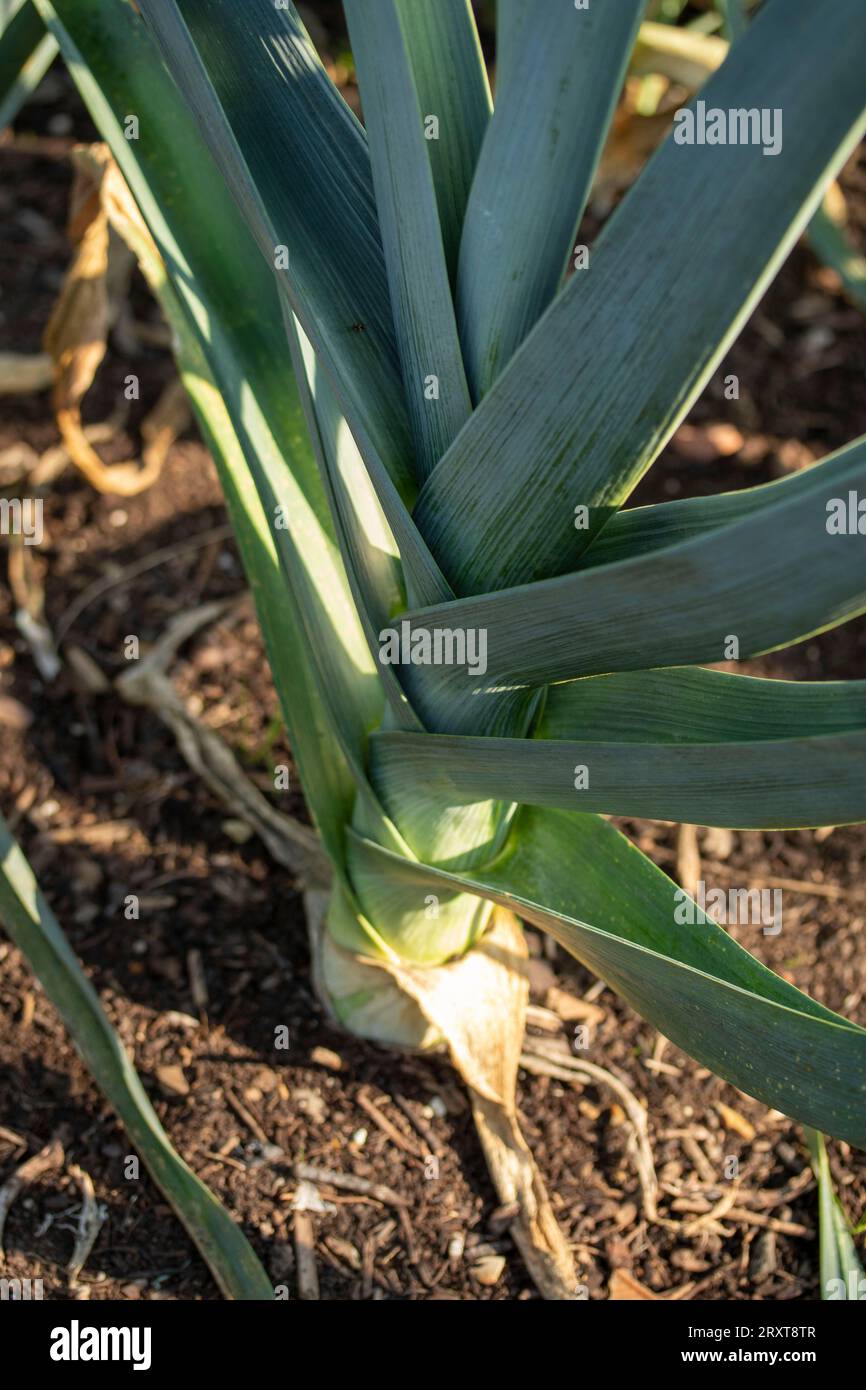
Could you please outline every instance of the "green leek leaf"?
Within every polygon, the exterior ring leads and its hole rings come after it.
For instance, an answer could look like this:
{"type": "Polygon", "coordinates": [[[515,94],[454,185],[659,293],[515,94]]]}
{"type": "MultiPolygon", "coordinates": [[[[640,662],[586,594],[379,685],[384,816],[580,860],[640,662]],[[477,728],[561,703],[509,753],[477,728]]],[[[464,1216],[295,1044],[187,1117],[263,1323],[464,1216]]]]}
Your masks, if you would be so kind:
{"type": "Polygon", "coordinates": [[[247,0],[241,5],[225,5],[216,0],[142,0],[141,7],[171,71],[269,266],[276,271],[278,286],[322,359],[343,412],[365,457],[376,454],[404,499],[413,496],[411,449],[365,134],[325,72],[293,6],[276,9],[271,0],[247,0]]]}
{"type": "Polygon", "coordinates": [[[467,664],[431,668],[417,663],[405,668],[409,697],[421,702],[425,677],[435,669],[438,691],[493,691],[621,670],[686,665],[752,657],[830,628],[866,610],[866,570],[857,500],[866,490],[866,442],[861,440],[810,470],[796,486],[776,486],[770,502],[726,526],[636,558],[408,614],[407,652],[411,658],[416,637],[421,658],[438,633],[455,632],[485,648],[486,673],[473,675],[467,664]],[[804,562],[808,565],[808,585],[802,583],[804,562]]]}
{"type": "Polygon", "coordinates": [[[96,995],[38,887],[29,864],[0,817],[0,918],[14,943],[23,953],[51,1002],[58,1011],[87,1068],[123,1124],[155,1182],[194,1241],[226,1298],[272,1301],[275,1292],[259,1260],[235,1221],[172,1147],[118,1035],[111,1026],[96,995]]]}
{"type": "MultiPolygon", "coordinates": [[[[866,130],[866,93],[859,74],[866,66],[866,9],[860,0],[770,0],[701,92],[702,110],[767,112],[767,143],[687,144],[669,136],[610,220],[590,254],[590,270],[575,274],[515,355],[423,488],[414,514],[451,587],[461,594],[481,592],[566,572],[652,463],[708,380],[812,214],[826,186],[866,130]],[[575,528],[575,508],[588,507],[588,526],[575,528]]],[[[705,134],[700,115],[691,134],[705,134]]]]}
{"type": "MultiPolygon", "coordinates": [[[[429,475],[472,412],[464,371],[428,146],[436,142],[427,138],[405,30],[418,6],[406,8],[397,0],[378,0],[372,7],[364,0],[346,0],[345,9],[364,109],[376,197],[405,391],[415,445],[416,465],[420,480],[429,475]]],[[[440,115],[433,113],[431,119],[440,123],[440,115]]],[[[438,139],[444,132],[433,126],[438,139]]]]}
{"type": "Polygon", "coordinates": [[[834,1189],[823,1135],[807,1127],[806,1136],[818,1185],[819,1217],[819,1250],[821,1293],[822,1299],[833,1301],[863,1299],[866,1286],[866,1278],[849,1225],[834,1189]]]}
{"type": "Polygon", "coordinates": [[[432,170],[446,261],[451,281],[455,281],[460,240],[468,197],[484,135],[490,118],[491,100],[486,69],[470,0],[397,0],[402,29],[406,41],[422,116],[436,115],[439,123],[438,137],[428,141],[428,153],[432,170]]]}
{"type": "Polygon", "coordinates": [[[523,809],[505,851],[488,869],[457,873],[406,861],[370,842],[351,837],[348,856],[356,874],[361,863],[369,875],[379,874],[383,898],[389,891],[400,904],[459,887],[503,905],[549,934],[587,967],[595,972],[676,1045],[743,1091],[797,1119],[866,1148],[866,1031],[841,1018],[782,980],[741,948],[619,832],[597,816],[523,809]]]}
{"type": "Polygon", "coordinates": [[[57,53],[57,43],[47,31],[31,0],[4,0],[4,5],[0,6],[0,132],[12,122],[23,104],[38,86],[57,53]]]}
{"type": "Polygon", "coordinates": [[[572,0],[547,0],[530,8],[511,59],[511,81],[499,96],[482,148],[466,211],[458,273],[458,305],[461,339],[474,398],[484,396],[561,285],[576,228],[582,216],[646,0],[629,0],[577,10],[572,0]]]}

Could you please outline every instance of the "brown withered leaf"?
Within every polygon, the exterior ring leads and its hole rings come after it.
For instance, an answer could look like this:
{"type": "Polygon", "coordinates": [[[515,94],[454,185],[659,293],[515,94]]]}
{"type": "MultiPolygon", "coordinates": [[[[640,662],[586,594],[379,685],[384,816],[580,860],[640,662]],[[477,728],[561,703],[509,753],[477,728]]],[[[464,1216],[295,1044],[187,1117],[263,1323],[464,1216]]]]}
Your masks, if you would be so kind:
{"type": "Polygon", "coordinates": [[[142,426],[142,464],[132,460],[106,466],[84,433],[81,405],[105,356],[111,316],[108,285],[110,230],[115,207],[130,208],[131,197],[106,145],[77,146],[73,153],[74,181],[70,202],[69,235],[75,252],[44,335],[44,346],[51,358],[54,381],[52,399],[57,424],[72,461],[97,490],[125,496],[137,495],[157,480],[171,444],[189,420],[189,409],[180,383],[173,379],[142,426]]]}

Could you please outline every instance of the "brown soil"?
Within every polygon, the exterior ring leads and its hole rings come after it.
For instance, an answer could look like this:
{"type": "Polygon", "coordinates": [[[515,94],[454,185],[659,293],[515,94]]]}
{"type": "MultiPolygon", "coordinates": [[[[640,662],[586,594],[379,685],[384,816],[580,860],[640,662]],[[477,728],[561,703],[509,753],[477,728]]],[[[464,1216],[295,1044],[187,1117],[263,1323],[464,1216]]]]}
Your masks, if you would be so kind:
{"type": "MultiPolygon", "coordinates": [[[[274,1279],[295,1293],[290,1210],[294,1159],[341,1169],[387,1184],[408,1200],[408,1215],[367,1198],[322,1189],[335,1210],[314,1218],[323,1299],[532,1298],[534,1294],[516,1252],[495,1217],[496,1203],[461,1092],[441,1059],[395,1057],[333,1031],[312,995],[301,910],[291,881],[254,839],[239,846],[226,828],[227,813],[191,774],[163,725],[109,695],[89,696],[66,668],[52,685],[37,674],[5,587],[0,592],[0,695],[15,697],[33,718],[26,732],[4,726],[0,752],[0,798],[61,922],[129,1050],[174,1144],[239,1219],[274,1279]],[[506,1270],[492,1288],[475,1278],[471,1248],[481,1242],[502,1248],[506,1270]],[[436,1135],[440,1176],[425,1177],[425,1143],[398,1100],[436,1135]],[[193,1004],[188,953],[200,952],[209,998],[201,1011],[193,1004]],[[376,1126],[358,1100],[366,1094],[404,1137],[399,1146],[376,1126]],[[158,1075],[165,1066],[181,1067],[188,1092],[168,1093],[158,1075]],[[130,892],[142,898],[142,920],[127,921],[122,905],[130,892]],[[465,1234],[466,1256],[449,1257],[449,1242],[465,1234]],[[289,1050],[273,1047],[278,1026],[289,1028],[289,1050]]],[[[682,1187],[713,1204],[723,1158],[734,1153],[741,1162],[740,1216],[722,1216],[720,1228],[672,1231],[646,1222],[622,1113],[604,1091],[522,1074],[519,1099],[523,1123],[591,1297],[604,1297],[613,1270],[627,1270],[657,1293],[690,1287],[692,1298],[785,1300],[817,1298],[816,1205],[799,1128],[700,1069],[561,953],[551,957],[532,933],[534,1002],[556,986],[592,1000],[599,1011],[591,1056],[621,1074],[648,1109],[652,1147],[668,1213],[689,1220],[673,1203],[682,1187]]],[[[46,1297],[215,1299],[208,1271],[149,1181],[124,1178],[127,1143],[18,952],[0,942],[0,1182],[65,1125],[67,1159],[90,1173],[107,1218],[76,1291],[65,1274],[80,1197],[68,1169],[47,1174],[15,1203],[6,1225],[4,1275],[44,1279],[46,1297]]],[[[866,326],[806,249],[798,249],[674,443],[638,491],[639,501],[760,483],[866,432],[866,326]],[[728,370],[741,377],[741,401],[725,402],[716,387],[728,370]]],[[[129,501],[98,494],[68,471],[46,496],[43,560],[47,620],[53,628],[93,582],[112,576],[120,582],[87,604],[67,636],[111,678],[125,667],[121,640],[133,632],[147,648],[174,614],[207,599],[243,594],[244,580],[230,539],[186,549],[125,583],[123,568],[206,532],[225,519],[214,469],[192,431],[173,449],[159,484],[129,501]]],[[[707,882],[799,881],[786,895],[785,930],[776,939],[749,927],[734,929],[749,949],[825,1003],[866,1024],[864,830],[700,835],[707,882]]],[[[57,155],[35,154],[3,144],[0,348],[35,352],[64,270],[67,166],[57,155]]],[[[297,793],[273,794],[271,769],[290,758],[277,722],[275,698],[252,613],[244,603],[187,648],[174,676],[280,808],[304,815],[297,793]]],[[[103,456],[126,458],[138,447],[137,427],[172,371],[168,355],[149,349],[131,361],[115,346],[87,403],[88,419],[104,419],[114,410],[126,371],[139,372],[144,396],[103,456]]],[[[866,621],[860,620],[748,669],[811,678],[864,676],[866,621]]],[[[40,451],[57,440],[45,394],[2,400],[0,448],[25,441],[40,451]]],[[[59,141],[92,133],[65,79],[56,74],[25,124],[59,141]]],[[[866,1156],[833,1144],[834,1173],[849,1216],[860,1218],[866,1198],[866,1156]]],[[[674,827],[627,821],[623,827],[669,872],[676,856],[674,827]]],[[[866,230],[866,161],[845,175],[859,227],[866,230]]],[[[132,302],[139,318],[156,317],[140,285],[132,302]]]]}

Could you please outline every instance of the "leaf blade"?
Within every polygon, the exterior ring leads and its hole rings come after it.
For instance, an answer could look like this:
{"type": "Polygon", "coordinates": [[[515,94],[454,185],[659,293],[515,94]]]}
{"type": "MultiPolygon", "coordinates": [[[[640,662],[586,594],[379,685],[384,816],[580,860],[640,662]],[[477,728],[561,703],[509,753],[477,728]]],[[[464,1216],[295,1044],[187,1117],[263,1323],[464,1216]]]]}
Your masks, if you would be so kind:
{"type": "MultiPolygon", "coordinates": [[[[739,659],[762,654],[832,627],[866,610],[866,576],[862,561],[862,538],[855,529],[837,535],[829,529],[839,510],[866,488],[866,441],[860,440],[808,471],[808,486],[779,487],[773,501],[739,520],[686,541],[632,559],[410,613],[405,618],[410,633],[445,631],[484,634],[486,673],[473,675],[468,665],[444,665],[436,669],[437,682],[452,693],[538,685],[609,672],[727,660],[727,637],[737,636],[739,659]],[[801,584],[802,556],[809,556],[810,585],[801,584]]],[[[407,687],[423,702],[424,666],[406,667],[407,687]]]]}
{"type": "Polygon", "coordinates": [[[260,1262],[235,1221],[174,1150],[146,1094],[137,1073],[34,879],[31,869],[0,816],[0,914],[13,942],[19,947],[63,1021],[93,1077],[128,1131],[153,1179],[193,1239],[225,1297],[246,1300],[272,1300],[275,1293],[260,1262]]]}
{"type": "Polygon", "coordinates": [[[0,15],[0,132],[12,122],[20,109],[37,87],[50,66],[57,52],[57,45],[52,36],[46,33],[45,27],[31,0],[15,4],[9,15],[0,15]]]}
{"type": "Polygon", "coordinates": [[[422,114],[437,114],[440,119],[440,139],[430,141],[428,149],[449,276],[454,282],[465,210],[484,134],[491,116],[491,99],[486,70],[470,0],[441,0],[433,7],[424,0],[397,0],[422,114]]]}
{"type": "Polygon", "coordinates": [[[415,446],[416,468],[421,479],[429,475],[472,411],[457,331],[432,169],[425,137],[402,8],[396,0],[381,0],[373,7],[360,0],[346,0],[345,10],[364,107],[374,185],[404,385],[415,446]]]}
{"type": "Polygon", "coordinates": [[[698,743],[594,742],[572,739],[519,739],[385,732],[372,735],[372,780],[396,824],[433,799],[452,808],[497,799],[556,810],[588,812],[743,829],[778,829],[866,822],[866,723],[860,732],[763,741],[698,743]]]}
{"type": "Polygon", "coordinates": [[[853,76],[866,62],[866,13],[857,0],[817,8],[808,0],[767,4],[702,92],[707,107],[784,110],[786,121],[781,152],[769,159],[754,144],[698,147],[667,139],[609,222],[592,253],[590,275],[572,279],[537,325],[422,489],[414,514],[446,577],[458,593],[476,593],[567,571],[650,465],[718,363],[815,208],[825,185],[866,129],[863,88],[853,76]],[[589,527],[575,530],[575,506],[589,507],[589,527]],[[762,209],[742,238],[742,219],[755,207],[762,209]]]}
{"type": "Polygon", "coordinates": [[[404,500],[413,496],[412,454],[365,135],[322,68],[293,5],[278,10],[266,0],[248,0],[243,6],[227,5],[220,0],[142,0],[141,7],[165,59],[268,264],[273,268],[277,246],[289,248],[289,265],[278,273],[276,281],[328,370],[339,403],[365,456],[376,453],[404,500]]]}
{"type": "Polygon", "coordinates": [[[645,0],[622,0],[616,5],[577,10],[571,0],[546,0],[544,5],[530,9],[510,60],[511,78],[499,99],[483,144],[467,207],[460,249],[457,296],[460,330],[467,370],[475,400],[484,396],[553,297],[561,283],[572,240],[585,206],[638,27],[645,0]]]}
{"type": "Polygon", "coordinates": [[[593,816],[524,809],[506,851],[488,868],[459,874],[408,862],[353,837],[349,862],[364,861],[370,872],[388,872],[404,894],[414,891],[420,896],[438,883],[476,893],[506,907],[553,936],[564,948],[606,981],[661,1032],[718,1075],[767,1104],[859,1146],[866,1147],[866,1032],[807,997],[763,966],[707,918],[678,928],[676,910],[688,908],[689,898],[607,822],[593,816]]]}

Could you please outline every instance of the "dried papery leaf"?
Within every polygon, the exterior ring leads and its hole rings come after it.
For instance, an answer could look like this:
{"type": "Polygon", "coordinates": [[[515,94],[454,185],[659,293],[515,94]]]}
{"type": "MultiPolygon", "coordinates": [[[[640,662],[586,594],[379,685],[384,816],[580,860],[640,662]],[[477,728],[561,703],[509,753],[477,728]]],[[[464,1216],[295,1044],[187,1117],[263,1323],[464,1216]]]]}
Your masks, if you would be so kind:
{"type": "Polygon", "coordinates": [[[44,563],[35,557],[32,547],[24,542],[21,536],[12,535],[10,539],[8,567],[9,585],[16,603],[15,621],[29,648],[40,675],[46,683],[52,682],[62,667],[53,632],[44,619],[45,594],[43,581],[44,563]]]}
{"type": "Polygon", "coordinates": [[[0,1254],[3,1254],[3,1234],[7,1215],[13,1204],[23,1189],[47,1172],[62,1168],[64,1161],[64,1134],[58,1134],[38,1152],[23,1162],[10,1176],[0,1190],[0,1254]]]}
{"type": "Polygon", "coordinates": [[[74,1286],[77,1282],[80,1273],[89,1257],[106,1217],[106,1210],[97,1202],[93,1182],[89,1174],[77,1165],[71,1164],[68,1170],[81,1189],[82,1198],[74,1249],[72,1256],[67,1267],[70,1286],[74,1286]]]}
{"type": "Polygon", "coordinates": [[[518,1203],[518,1212],[509,1230],[539,1291],[549,1300],[573,1300],[577,1282],[572,1256],[555,1217],[541,1177],[519,1127],[516,1110],[516,1084],[528,996],[527,952],[521,926],[509,912],[496,910],[490,928],[479,945],[460,959],[429,969],[407,966],[393,960],[373,962],[340,950],[327,932],[311,930],[319,984],[324,984],[337,1017],[355,1033],[392,1046],[420,1048],[442,1040],[469,1091],[474,1119],[492,1179],[503,1206],[518,1203]]]}
{"type": "Polygon", "coordinates": [[[69,235],[75,250],[58,299],[45,332],[44,343],[53,365],[53,406],[60,433],[74,463],[98,491],[133,497],[153,484],[160,475],[167,453],[180,431],[190,422],[190,412],[181,386],[172,380],[142,427],[143,449],[141,466],[133,460],[106,466],[89,442],[81,418],[81,406],[105,355],[111,318],[109,275],[110,224],[106,192],[118,199],[117,185],[123,182],[106,146],[82,147],[73,152],[74,180],[70,203],[69,235]]]}
{"type": "Polygon", "coordinates": [[[679,826],[677,845],[676,877],[682,888],[693,897],[697,893],[701,874],[701,858],[697,835],[697,827],[692,824],[684,823],[679,826]]]}
{"type": "Polygon", "coordinates": [[[229,808],[256,830],[275,859],[289,869],[303,885],[322,886],[330,880],[329,862],[315,833],[290,817],[276,811],[244,774],[226,742],[189,713],[165,672],[180,646],[199,629],[222,614],[226,605],[214,602],[177,616],[149,654],[125,672],[116,682],[116,689],[130,703],[150,708],[171,729],[188,764],[229,808]]]}
{"type": "Polygon", "coordinates": [[[412,1050],[428,1050],[442,1043],[441,1036],[424,1016],[415,1000],[404,992],[390,974],[385,965],[354,954],[337,944],[324,926],[319,907],[309,892],[304,895],[313,966],[313,978],[319,996],[336,1024],[345,1027],[354,1034],[386,1046],[396,1046],[412,1050]]]}

